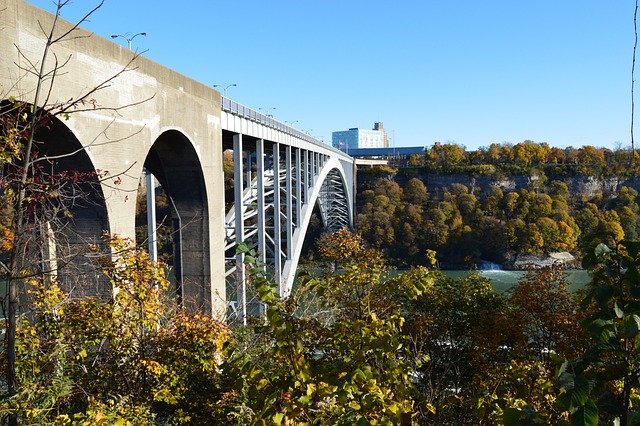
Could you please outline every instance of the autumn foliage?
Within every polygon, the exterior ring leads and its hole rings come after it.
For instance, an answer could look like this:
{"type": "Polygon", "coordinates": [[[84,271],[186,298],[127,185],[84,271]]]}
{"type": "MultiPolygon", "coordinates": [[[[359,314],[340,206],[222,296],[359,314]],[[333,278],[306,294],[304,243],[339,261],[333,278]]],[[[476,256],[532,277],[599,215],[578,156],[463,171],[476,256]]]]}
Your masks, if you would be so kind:
{"type": "Polygon", "coordinates": [[[167,298],[168,284],[163,266],[150,261],[146,252],[138,250],[127,239],[109,238],[109,252],[100,253],[93,247],[97,265],[102,273],[113,284],[114,296],[110,301],[91,298],[74,298],[73,294],[64,293],[55,281],[32,280],[30,284],[33,303],[32,313],[19,321],[16,365],[20,392],[14,395],[5,395],[0,402],[0,410],[3,414],[14,413],[25,422],[43,424],[150,424],[156,422],[178,424],[209,423],[219,412],[217,401],[224,397],[219,385],[223,346],[230,338],[229,328],[209,318],[185,313],[167,298]]]}
{"type": "Polygon", "coordinates": [[[164,264],[151,262],[147,253],[121,238],[106,238],[107,251],[92,246],[89,250],[102,277],[109,280],[115,292],[110,300],[82,297],[63,292],[54,280],[31,279],[29,284],[33,305],[29,314],[20,318],[17,336],[17,373],[20,392],[1,395],[0,411],[28,424],[167,424],[310,425],[355,424],[387,425],[460,424],[568,424],[593,425],[620,417],[635,418],[638,320],[635,311],[638,245],[630,243],[611,249],[603,245],[586,259],[594,268],[594,281],[583,294],[568,292],[563,270],[554,268],[531,271],[509,292],[497,294],[489,281],[475,272],[455,281],[432,269],[418,267],[397,275],[388,270],[378,250],[364,246],[359,235],[343,230],[320,239],[327,263],[341,259],[337,271],[303,275],[291,298],[281,299],[258,255],[241,244],[255,289],[264,305],[263,316],[251,319],[247,327],[234,328],[180,308],[168,290],[164,264]]]}

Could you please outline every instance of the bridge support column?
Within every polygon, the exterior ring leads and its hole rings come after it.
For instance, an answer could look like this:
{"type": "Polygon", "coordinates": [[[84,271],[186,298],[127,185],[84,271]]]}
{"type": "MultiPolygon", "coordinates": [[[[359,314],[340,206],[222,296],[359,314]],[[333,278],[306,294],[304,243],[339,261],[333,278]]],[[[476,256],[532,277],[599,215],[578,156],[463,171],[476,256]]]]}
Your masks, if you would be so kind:
{"type": "Polygon", "coordinates": [[[285,225],[286,247],[286,254],[285,259],[291,255],[292,251],[293,225],[293,201],[292,190],[293,185],[292,183],[294,178],[292,175],[292,149],[290,145],[285,146],[285,192],[286,190],[285,199],[285,225]]]}
{"type": "MultiPolygon", "coordinates": [[[[265,149],[265,140],[261,138],[256,141],[257,200],[258,244],[258,256],[265,269],[268,262],[268,227],[267,214],[268,210],[273,209],[273,203],[269,203],[267,199],[269,190],[273,191],[273,186],[277,176],[273,175],[271,184],[267,184],[267,178],[268,165],[273,168],[273,151],[270,159],[265,149]]],[[[259,302],[259,315],[262,317],[265,311],[264,303],[259,302]]]]}
{"type": "Polygon", "coordinates": [[[149,255],[152,261],[157,262],[158,260],[157,245],[157,230],[155,194],[155,178],[148,168],[146,170],[146,181],[145,179],[146,191],[147,217],[148,239],[148,245],[149,255]]]}
{"type": "MultiPolygon", "coordinates": [[[[235,213],[235,227],[236,243],[244,242],[245,229],[244,228],[244,203],[243,196],[244,190],[243,175],[243,151],[242,134],[234,134],[233,139],[234,177],[234,193],[235,201],[234,205],[235,213]]],[[[247,304],[246,291],[246,278],[244,263],[244,254],[236,254],[235,287],[236,285],[236,313],[240,318],[243,325],[246,325],[247,315],[246,308],[247,304]]],[[[250,167],[247,167],[249,175],[250,177],[250,167]]],[[[252,181],[248,180],[249,184],[252,181]]]]}
{"type": "Polygon", "coordinates": [[[313,165],[312,171],[313,177],[313,186],[316,186],[318,178],[319,169],[318,165],[319,161],[319,153],[315,152],[313,154],[313,161],[312,165],[313,165]]]}
{"type": "Polygon", "coordinates": [[[266,254],[266,219],[265,210],[266,206],[265,199],[265,163],[264,159],[265,155],[264,150],[264,139],[258,139],[256,142],[256,165],[257,209],[258,237],[258,252],[260,261],[264,263],[267,261],[266,254]]]}
{"type": "Polygon", "coordinates": [[[278,285],[278,293],[280,294],[281,290],[280,287],[282,267],[281,214],[281,194],[280,149],[280,144],[276,142],[272,146],[273,180],[273,238],[274,276],[275,280],[278,285]]]}
{"type": "Polygon", "coordinates": [[[309,190],[312,185],[310,180],[311,174],[309,159],[310,155],[308,150],[304,150],[303,171],[304,169],[304,183],[303,181],[304,189],[304,193],[303,204],[307,204],[310,199],[310,192],[309,190]]]}
{"type": "Polygon", "coordinates": [[[295,227],[299,228],[300,225],[301,211],[303,199],[302,194],[302,179],[303,175],[302,168],[302,161],[301,157],[302,155],[302,151],[300,148],[296,148],[296,165],[295,169],[296,195],[296,216],[295,227]]]}

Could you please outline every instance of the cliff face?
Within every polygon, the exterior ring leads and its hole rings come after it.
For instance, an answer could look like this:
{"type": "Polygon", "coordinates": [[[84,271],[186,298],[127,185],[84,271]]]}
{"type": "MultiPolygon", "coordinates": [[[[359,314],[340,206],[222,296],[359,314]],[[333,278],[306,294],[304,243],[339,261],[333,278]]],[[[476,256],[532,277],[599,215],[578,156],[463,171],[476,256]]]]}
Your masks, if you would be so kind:
{"type": "MultiPolygon", "coordinates": [[[[486,176],[474,176],[459,174],[442,175],[436,174],[418,175],[408,176],[396,176],[396,180],[401,184],[413,177],[421,179],[427,187],[428,191],[433,192],[449,186],[455,183],[462,184],[470,188],[478,188],[481,192],[489,190],[490,186],[499,186],[504,192],[514,191],[528,187],[537,180],[537,176],[511,176],[507,178],[496,179],[486,176]]],[[[606,196],[615,192],[623,186],[632,188],[640,192],[640,177],[627,179],[616,177],[601,179],[590,176],[578,176],[574,177],[557,179],[565,183],[572,194],[583,194],[591,198],[601,192],[606,196]]]]}
{"type": "Polygon", "coordinates": [[[595,239],[613,241],[623,238],[636,239],[640,233],[640,177],[627,177],[613,176],[605,178],[581,175],[572,176],[567,171],[532,172],[530,176],[517,169],[510,175],[502,169],[489,174],[461,169],[455,173],[445,174],[429,173],[427,167],[385,168],[358,170],[358,216],[356,225],[370,244],[383,248],[387,256],[402,262],[419,264],[425,248],[436,250],[441,264],[453,269],[477,264],[482,260],[503,264],[503,268],[520,269],[560,263],[572,268],[580,267],[582,250],[587,250],[595,239]],[[555,257],[549,253],[566,250],[579,259],[555,257]],[[538,256],[523,257],[523,253],[533,253],[538,256]],[[425,186],[409,181],[418,179],[425,186]],[[519,196],[511,196],[513,192],[520,192],[519,196]],[[620,191],[625,186],[631,191],[620,191]],[[564,183],[559,187],[554,181],[564,183]],[[385,194],[386,199],[376,197],[385,194]]]}
{"type": "MultiPolygon", "coordinates": [[[[640,178],[623,179],[616,177],[612,177],[601,180],[591,176],[579,176],[575,177],[558,179],[566,184],[572,194],[583,194],[587,196],[592,197],[601,192],[606,195],[616,192],[623,186],[627,186],[636,190],[640,190],[640,178]]],[[[505,179],[498,181],[486,179],[483,190],[492,185],[498,185],[504,190],[513,191],[532,184],[532,177],[521,176],[523,177],[505,179]]]]}

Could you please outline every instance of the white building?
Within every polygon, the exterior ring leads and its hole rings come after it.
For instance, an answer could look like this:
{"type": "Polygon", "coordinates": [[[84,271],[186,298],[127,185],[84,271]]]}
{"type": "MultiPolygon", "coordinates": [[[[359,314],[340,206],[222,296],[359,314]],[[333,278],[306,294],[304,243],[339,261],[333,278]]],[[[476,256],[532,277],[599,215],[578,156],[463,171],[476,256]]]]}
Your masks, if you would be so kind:
{"type": "Polygon", "coordinates": [[[372,148],[384,148],[388,147],[388,138],[382,122],[376,122],[373,129],[374,130],[354,128],[344,131],[332,132],[332,146],[348,153],[349,149],[372,148]]]}

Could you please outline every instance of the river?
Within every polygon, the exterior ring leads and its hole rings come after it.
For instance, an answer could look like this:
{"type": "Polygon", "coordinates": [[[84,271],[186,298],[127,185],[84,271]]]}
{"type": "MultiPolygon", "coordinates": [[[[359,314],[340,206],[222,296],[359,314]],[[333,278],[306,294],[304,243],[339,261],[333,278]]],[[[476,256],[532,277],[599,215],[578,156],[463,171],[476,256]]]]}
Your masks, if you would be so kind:
{"type": "MultiPolygon", "coordinates": [[[[498,270],[479,270],[480,275],[490,279],[495,290],[499,292],[503,292],[514,286],[516,283],[526,275],[526,271],[498,270]]],[[[569,289],[573,291],[583,288],[590,280],[587,270],[565,270],[569,289]]],[[[462,278],[470,273],[466,271],[454,270],[441,271],[447,276],[456,279],[462,278]]]]}
{"type": "MultiPolygon", "coordinates": [[[[495,290],[502,293],[506,291],[512,287],[526,275],[526,271],[503,270],[497,269],[477,270],[482,277],[488,278],[491,282],[495,290]]],[[[569,290],[574,291],[582,289],[591,280],[587,270],[565,270],[569,290]]],[[[446,276],[455,279],[461,279],[470,274],[470,271],[458,270],[441,270],[446,276]]],[[[399,275],[408,271],[400,269],[387,272],[387,277],[391,277],[399,275]]],[[[323,272],[314,268],[305,270],[314,274],[318,274],[323,272]]]]}

